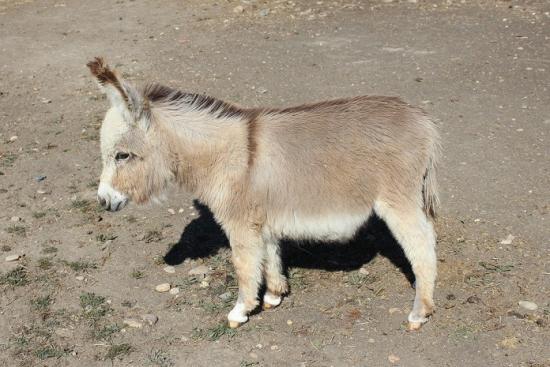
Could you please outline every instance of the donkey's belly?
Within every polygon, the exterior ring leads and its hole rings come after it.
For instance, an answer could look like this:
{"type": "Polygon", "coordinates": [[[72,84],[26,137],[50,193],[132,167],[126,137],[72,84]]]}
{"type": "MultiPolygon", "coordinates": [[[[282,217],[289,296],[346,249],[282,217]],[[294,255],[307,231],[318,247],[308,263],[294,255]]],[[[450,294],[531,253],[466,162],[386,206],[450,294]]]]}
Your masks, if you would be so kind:
{"type": "Polygon", "coordinates": [[[325,241],[337,241],[346,240],[352,238],[360,227],[368,220],[370,213],[358,214],[354,214],[344,213],[340,214],[336,213],[320,216],[305,215],[298,213],[290,213],[283,216],[272,218],[268,223],[268,230],[272,236],[281,238],[300,239],[309,239],[325,241]]]}

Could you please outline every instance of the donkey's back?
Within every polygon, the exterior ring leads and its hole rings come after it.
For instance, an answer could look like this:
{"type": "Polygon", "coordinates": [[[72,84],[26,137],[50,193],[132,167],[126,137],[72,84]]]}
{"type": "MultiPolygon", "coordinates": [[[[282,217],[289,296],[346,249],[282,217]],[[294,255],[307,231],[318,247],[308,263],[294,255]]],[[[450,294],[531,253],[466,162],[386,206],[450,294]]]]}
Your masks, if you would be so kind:
{"type": "Polygon", "coordinates": [[[376,203],[397,206],[418,207],[430,211],[437,199],[432,166],[435,160],[438,137],[435,126],[420,109],[413,107],[394,97],[363,96],[349,99],[342,99],[280,110],[267,110],[255,122],[255,159],[252,167],[254,187],[267,201],[266,212],[269,228],[275,235],[335,240],[349,238],[367,219],[376,203]],[[421,196],[429,173],[431,179],[429,197],[421,196]]]}

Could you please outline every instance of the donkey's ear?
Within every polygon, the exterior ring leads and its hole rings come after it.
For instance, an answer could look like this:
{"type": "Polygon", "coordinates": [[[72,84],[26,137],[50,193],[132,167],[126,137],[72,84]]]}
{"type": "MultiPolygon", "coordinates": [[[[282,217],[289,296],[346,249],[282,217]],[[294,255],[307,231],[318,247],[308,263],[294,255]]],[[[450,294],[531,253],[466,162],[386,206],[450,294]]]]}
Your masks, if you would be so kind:
{"type": "Polygon", "coordinates": [[[150,125],[149,104],[136,89],[122,79],[115,70],[110,69],[101,57],[97,57],[92,61],[90,61],[87,65],[91,72],[96,78],[101,90],[105,92],[113,107],[117,108],[122,114],[128,118],[128,122],[135,123],[146,131],[150,125]]]}

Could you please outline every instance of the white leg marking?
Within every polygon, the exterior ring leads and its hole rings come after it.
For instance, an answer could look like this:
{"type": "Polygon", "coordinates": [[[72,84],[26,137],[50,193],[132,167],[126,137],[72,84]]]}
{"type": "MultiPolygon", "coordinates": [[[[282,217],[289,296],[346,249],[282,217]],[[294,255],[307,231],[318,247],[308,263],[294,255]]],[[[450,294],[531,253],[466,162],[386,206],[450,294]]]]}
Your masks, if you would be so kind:
{"type": "Polygon", "coordinates": [[[282,297],[277,295],[272,294],[270,291],[266,291],[263,298],[264,308],[268,308],[276,307],[280,305],[282,301],[282,297]],[[269,305],[268,307],[264,306],[269,305]]]}
{"type": "Polygon", "coordinates": [[[245,306],[243,302],[239,301],[238,300],[234,307],[230,312],[228,315],[228,321],[230,322],[230,326],[234,324],[231,323],[237,323],[236,327],[237,326],[248,321],[248,318],[245,306]]]}

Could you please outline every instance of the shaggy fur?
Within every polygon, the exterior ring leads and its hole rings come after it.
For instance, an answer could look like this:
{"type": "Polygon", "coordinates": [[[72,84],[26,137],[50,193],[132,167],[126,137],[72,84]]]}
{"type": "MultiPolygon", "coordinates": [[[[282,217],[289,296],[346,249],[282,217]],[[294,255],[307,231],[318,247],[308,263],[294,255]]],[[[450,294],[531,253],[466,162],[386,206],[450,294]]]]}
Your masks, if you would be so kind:
{"type": "Polygon", "coordinates": [[[439,139],[436,127],[424,112],[394,97],[364,96],[280,109],[245,109],[210,97],[182,92],[158,85],[149,85],[141,93],[123,81],[102,62],[98,66],[93,62],[88,65],[107,94],[113,105],[102,126],[101,143],[104,169],[101,180],[104,189],[100,196],[108,209],[119,209],[117,195],[141,203],[161,194],[171,182],[177,183],[209,206],[228,236],[232,247],[233,261],[239,281],[239,300],[228,316],[232,327],[246,321],[248,313],[258,305],[258,291],[263,278],[268,289],[263,302],[268,306],[277,306],[288,287],[282,268],[278,241],[283,238],[326,240],[345,240],[351,238],[374,211],[385,221],[404,250],[416,277],[416,298],[409,319],[412,328],[418,328],[433,310],[433,291],[436,274],[435,235],[429,215],[433,216],[438,202],[435,169],[438,155],[439,139]],[[130,158],[121,162],[115,159],[118,152],[130,153],[130,158]]]}

